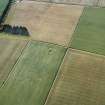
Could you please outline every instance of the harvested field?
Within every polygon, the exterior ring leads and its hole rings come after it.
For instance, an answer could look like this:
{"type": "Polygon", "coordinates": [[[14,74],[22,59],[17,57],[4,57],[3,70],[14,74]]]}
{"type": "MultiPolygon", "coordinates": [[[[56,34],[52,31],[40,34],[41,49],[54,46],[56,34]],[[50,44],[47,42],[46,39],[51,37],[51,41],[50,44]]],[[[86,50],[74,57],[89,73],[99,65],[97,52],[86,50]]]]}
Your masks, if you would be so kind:
{"type": "Polygon", "coordinates": [[[23,1],[23,2],[16,4],[16,6],[14,10],[11,10],[15,12],[9,12],[12,14],[9,14],[8,19],[7,17],[6,23],[8,23],[12,25],[26,26],[29,30],[30,34],[32,38],[32,39],[36,40],[40,40],[42,41],[54,43],[67,46],[69,42],[76,25],[81,14],[83,9],[83,7],[79,6],[72,6],[60,4],[52,4],[39,2],[31,1],[23,1]],[[27,12],[28,11],[30,12],[27,12]]]}
{"type": "Polygon", "coordinates": [[[99,0],[98,5],[98,6],[105,7],[105,0],[99,0]]]}
{"type": "Polygon", "coordinates": [[[5,84],[0,90],[0,104],[3,105],[44,105],[45,100],[52,85],[54,79],[58,70],[64,55],[66,50],[62,47],[50,44],[37,42],[31,42],[27,47],[13,70],[13,71],[9,77],[5,84]]]}
{"type": "Polygon", "coordinates": [[[105,8],[87,8],[89,7],[85,8],[80,20],[76,29],[74,33],[72,42],[70,47],[82,50],[88,51],[94,53],[105,55],[105,8]]]}
{"type": "Polygon", "coordinates": [[[26,43],[26,41],[12,40],[4,39],[0,39],[0,60],[1,58],[0,63],[0,87],[3,82],[4,82],[8,75],[11,70],[16,62],[21,53],[23,48],[25,47],[26,43]]]}
{"type": "Polygon", "coordinates": [[[105,103],[105,57],[103,57],[92,55],[88,53],[86,53],[79,51],[73,50],[69,50],[61,67],[58,77],[55,82],[55,84],[47,100],[47,101],[46,105],[104,105],[105,103]]]}

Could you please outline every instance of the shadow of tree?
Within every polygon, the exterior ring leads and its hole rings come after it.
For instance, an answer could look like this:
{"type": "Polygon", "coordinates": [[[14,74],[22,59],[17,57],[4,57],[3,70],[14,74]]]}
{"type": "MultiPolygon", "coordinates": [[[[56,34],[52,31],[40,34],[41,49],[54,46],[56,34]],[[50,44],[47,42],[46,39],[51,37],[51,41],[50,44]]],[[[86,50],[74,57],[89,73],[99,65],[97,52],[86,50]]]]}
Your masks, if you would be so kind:
{"type": "Polygon", "coordinates": [[[8,24],[4,24],[6,25],[1,25],[0,28],[0,32],[2,32],[10,34],[16,35],[29,36],[29,33],[27,28],[22,26],[12,26],[8,24]]]}

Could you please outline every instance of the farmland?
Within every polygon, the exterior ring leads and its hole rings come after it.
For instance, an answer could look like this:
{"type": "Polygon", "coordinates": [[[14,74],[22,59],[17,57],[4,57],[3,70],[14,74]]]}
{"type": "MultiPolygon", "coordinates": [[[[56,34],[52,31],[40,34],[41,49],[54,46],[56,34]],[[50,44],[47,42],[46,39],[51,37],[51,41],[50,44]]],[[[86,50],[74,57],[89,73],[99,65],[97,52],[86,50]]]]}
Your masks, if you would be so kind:
{"type": "Polygon", "coordinates": [[[80,52],[82,51],[72,50],[68,50],[68,52],[62,65],[54,86],[48,98],[46,105],[100,105],[98,104],[104,105],[105,101],[105,93],[102,91],[105,91],[105,71],[104,72],[105,64],[105,57],[101,57],[92,55],[88,53],[80,52]]]}
{"type": "Polygon", "coordinates": [[[65,52],[65,49],[61,47],[48,44],[39,43],[31,42],[27,47],[21,57],[19,61],[15,66],[12,71],[13,71],[10,76],[6,84],[1,88],[0,93],[0,104],[5,105],[13,105],[17,104],[22,105],[43,105],[52,83],[57,72],[60,64],[65,52]],[[9,93],[11,95],[8,97],[9,93]]]}
{"type": "Polygon", "coordinates": [[[17,0],[13,0],[9,10],[5,17],[2,15],[7,5],[9,0],[0,0],[0,14],[4,21],[0,25],[0,105],[105,105],[105,10],[104,6],[105,0],[17,0]],[[24,32],[21,36],[22,30],[18,30],[19,34],[15,34],[20,27],[24,30],[25,27],[28,30],[29,34],[28,36],[24,36],[24,32]]]}
{"type": "Polygon", "coordinates": [[[105,19],[105,13],[104,15],[105,9],[105,8],[85,8],[80,20],[76,29],[74,33],[73,38],[71,45],[72,48],[80,49],[83,50],[99,54],[105,55],[105,21],[104,17],[105,19]]]}
{"type": "Polygon", "coordinates": [[[25,41],[14,40],[0,39],[0,60],[1,58],[0,63],[0,86],[1,86],[3,82],[4,82],[12,68],[16,62],[18,58],[21,54],[22,50],[25,46],[27,42],[25,41]]]}
{"type": "Polygon", "coordinates": [[[10,13],[7,18],[5,22],[6,24],[15,25],[21,26],[19,25],[25,26],[27,27],[30,33],[31,38],[34,40],[38,40],[46,42],[54,43],[66,46],[68,46],[69,42],[76,25],[81,14],[83,9],[83,7],[77,6],[69,6],[57,4],[39,3],[40,2],[28,1],[24,1],[20,3],[19,2],[16,6],[14,5],[11,9],[10,13]],[[31,11],[28,16],[27,15],[27,11],[31,11]],[[33,15],[33,16],[31,15],[32,13],[33,15]],[[23,17],[25,16],[26,18],[23,17]],[[63,12],[60,12],[61,11],[63,12]]]}

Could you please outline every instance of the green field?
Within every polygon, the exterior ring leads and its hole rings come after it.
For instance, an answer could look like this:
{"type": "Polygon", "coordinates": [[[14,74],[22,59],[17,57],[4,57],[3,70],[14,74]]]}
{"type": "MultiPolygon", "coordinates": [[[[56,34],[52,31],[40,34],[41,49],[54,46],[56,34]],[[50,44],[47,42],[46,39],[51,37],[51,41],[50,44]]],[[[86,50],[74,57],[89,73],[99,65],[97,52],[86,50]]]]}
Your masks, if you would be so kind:
{"type": "Polygon", "coordinates": [[[73,50],[69,50],[66,57],[65,58],[64,62],[61,67],[60,72],[57,79],[56,80],[54,87],[53,87],[51,92],[49,96],[46,104],[44,105],[105,105],[105,57],[101,57],[92,55],[88,53],[86,53],[79,51],[73,50]]]}
{"type": "Polygon", "coordinates": [[[50,89],[52,85],[54,79],[59,68],[60,64],[62,60],[66,50],[62,47],[54,45],[44,43],[36,42],[31,42],[27,47],[21,57],[13,70],[13,71],[9,77],[8,81],[6,83],[0,90],[0,104],[3,105],[43,105],[50,89]]]}
{"type": "Polygon", "coordinates": [[[89,7],[85,8],[83,13],[81,17],[77,27],[73,35],[73,39],[70,47],[77,49],[83,50],[99,54],[105,55],[105,8],[96,8],[89,7]]]}
{"type": "Polygon", "coordinates": [[[4,82],[12,68],[16,62],[18,58],[21,54],[22,50],[25,46],[26,45],[26,41],[12,40],[4,39],[0,39],[0,87],[3,82],[4,82]]]}

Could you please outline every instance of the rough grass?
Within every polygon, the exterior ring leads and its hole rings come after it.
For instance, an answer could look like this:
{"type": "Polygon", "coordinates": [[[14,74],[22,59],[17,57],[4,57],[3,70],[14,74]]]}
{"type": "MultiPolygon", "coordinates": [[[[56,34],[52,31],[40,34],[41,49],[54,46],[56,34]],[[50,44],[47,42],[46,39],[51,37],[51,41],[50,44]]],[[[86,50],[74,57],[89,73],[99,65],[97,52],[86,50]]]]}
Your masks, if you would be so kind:
{"type": "Polygon", "coordinates": [[[46,44],[37,42],[33,42],[29,44],[21,57],[19,61],[13,70],[13,71],[9,77],[8,81],[6,83],[0,90],[0,104],[3,105],[43,105],[44,103],[51,86],[55,77],[59,67],[64,55],[66,50],[63,48],[62,47],[50,44],[46,44]]]}
{"type": "Polygon", "coordinates": [[[85,53],[78,51],[70,51],[72,50],[68,51],[67,55],[62,66],[59,74],[54,86],[48,99],[46,105],[104,105],[105,103],[105,58],[97,56],[91,55],[88,54],[90,53],[85,53]]]}
{"type": "Polygon", "coordinates": [[[4,39],[0,39],[0,87],[3,82],[4,82],[12,68],[16,62],[21,53],[22,50],[25,46],[26,45],[26,41],[13,40],[9,39],[11,40],[4,39]]]}
{"type": "Polygon", "coordinates": [[[72,39],[71,47],[74,48],[83,50],[99,54],[105,55],[105,8],[87,8],[89,7],[85,8],[83,13],[81,17],[78,25],[73,36],[73,41],[72,39]]]}

